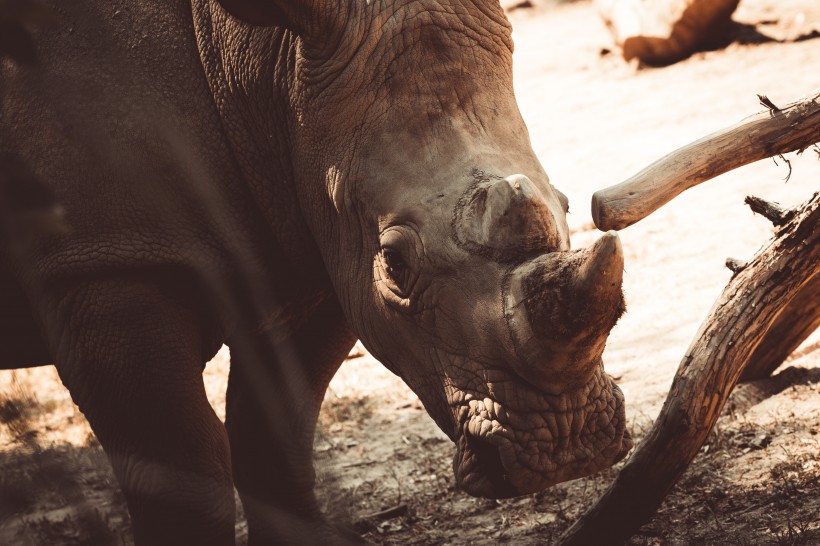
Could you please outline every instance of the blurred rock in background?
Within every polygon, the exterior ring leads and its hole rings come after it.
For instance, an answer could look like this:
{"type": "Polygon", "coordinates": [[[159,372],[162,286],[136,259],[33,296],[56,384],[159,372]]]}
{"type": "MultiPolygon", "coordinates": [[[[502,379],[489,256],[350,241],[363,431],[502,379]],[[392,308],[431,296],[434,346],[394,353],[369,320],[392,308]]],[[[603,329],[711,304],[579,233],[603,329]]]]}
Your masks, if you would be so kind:
{"type": "Polygon", "coordinates": [[[721,42],[729,32],[732,14],[738,6],[739,0],[595,0],[596,7],[626,60],[638,59],[642,63],[653,65],[671,64],[684,58],[705,45],[721,42]]]}

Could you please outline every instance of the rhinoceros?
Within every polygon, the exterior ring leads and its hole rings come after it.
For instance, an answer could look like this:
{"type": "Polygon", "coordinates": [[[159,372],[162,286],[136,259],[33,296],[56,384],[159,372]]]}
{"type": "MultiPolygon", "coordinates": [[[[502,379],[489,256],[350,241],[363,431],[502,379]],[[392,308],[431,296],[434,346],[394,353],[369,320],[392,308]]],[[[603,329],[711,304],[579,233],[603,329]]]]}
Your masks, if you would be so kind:
{"type": "Polygon", "coordinates": [[[631,449],[621,392],[604,370],[601,357],[608,334],[624,309],[622,290],[623,253],[616,233],[606,233],[590,248],[570,250],[566,197],[553,187],[533,151],[513,94],[511,29],[497,0],[155,0],[54,0],[55,24],[34,34],[35,66],[1,62],[0,143],[4,166],[0,229],[3,368],[53,364],[96,434],[123,490],[137,544],[234,544],[235,485],[248,520],[250,543],[332,543],[346,540],[321,515],[313,490],[312,445],[316,419],[327,385],[357,338],[415,391],[435,422],[455,443],[454,469],[456,484],[471,495],[500,498],[526,494],[609,467],[631,449]],[[232,350],[225,425],[206,400],[201,371],[223,342],[232,350]]]}

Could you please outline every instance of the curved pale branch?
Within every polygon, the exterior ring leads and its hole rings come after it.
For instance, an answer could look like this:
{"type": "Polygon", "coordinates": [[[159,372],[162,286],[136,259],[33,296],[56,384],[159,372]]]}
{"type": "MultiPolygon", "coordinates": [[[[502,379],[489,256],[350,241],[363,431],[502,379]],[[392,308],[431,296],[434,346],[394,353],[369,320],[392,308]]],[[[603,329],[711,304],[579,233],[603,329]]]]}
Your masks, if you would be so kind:
{"type": "Polygon", "coordinates": [[[660,159],[625,181],[596,192],[592,199],[592,215],[596,226],[603,231],[622,229],[644,218],[684,191],[721,174],[758,160],[797,150],[803,150],[820,140],[820,90],[779,109],[763,96],[760,101],[770,109],[748,118],[733,126],[711,134],[677,150],[660,159]]]}

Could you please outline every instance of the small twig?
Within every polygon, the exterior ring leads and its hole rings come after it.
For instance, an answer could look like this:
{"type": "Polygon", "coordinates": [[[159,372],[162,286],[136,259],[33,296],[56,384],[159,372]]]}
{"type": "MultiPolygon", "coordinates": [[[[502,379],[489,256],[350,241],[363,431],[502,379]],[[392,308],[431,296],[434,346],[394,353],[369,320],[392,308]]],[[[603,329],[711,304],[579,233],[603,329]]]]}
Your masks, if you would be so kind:
{"type": "Polygon", "coordinates": [[[792,219],[794,215],[794,211],[782,208],[779,204],[767,201],[755,196],[747,196],[744,201],[749,206],[753,212],[761,215],[768,219],[774,226],[779,227],[785,224],[792,219]]]}
{"type": "Polygon", "coordinates": [[[713,517],[715,523],[719,530],[723,533],[724,531],[723,525],[721,523],[716,512],[715,511],[712,502],[708,501],[704,504],[713,517]]]}
{"type": "Polygon", "coordinates": [[[366,519],[372,519],[385,520],[399,517],[407,513],[408,509],[408,505],[406,503],[402,503],[387,509],[364,516],[360,519],[368,520],[366,519]]]}
{"type": "Polygon", "coordinates": [[[779,166],[776,160],[776,157],[779,157],[782,161],[786,163],[789,169],[789,171],[787,175],[784,180],[784,184],[788,182],[792,173],[792,167],[790,161],[791,160],[786,159],[784,155],[783,154],[779,154],[776,156],[772,156],[772,159],[775,164],[779,166]]]}
{"type": "Polygon", "coordinates": [[[781,112],[781,109],[774,104],[766,95],[757,94],[761,105],[766,106],[771,112],[772,116],[777,113],[781,112]]]}
{"type": "Polygon", "coordinates": [[[367,460],[362,460],[364,461],[359,461],[342,465],[342,468],[354,468],[359,467],[370,466],[377,463],[375,462],[377,461],[367,460]]]}

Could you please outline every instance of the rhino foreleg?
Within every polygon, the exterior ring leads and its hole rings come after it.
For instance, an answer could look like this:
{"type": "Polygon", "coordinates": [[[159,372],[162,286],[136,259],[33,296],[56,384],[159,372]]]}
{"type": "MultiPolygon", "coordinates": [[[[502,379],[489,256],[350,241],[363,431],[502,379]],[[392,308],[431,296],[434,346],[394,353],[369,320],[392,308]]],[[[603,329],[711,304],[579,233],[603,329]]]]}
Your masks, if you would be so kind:
{"type": "Polygon", "coordinates": [[[227,433],[207,401],[201,374],[203,364],[209,357],[201,311],[179,297],[179,291],[155,284],[126,280],[102,281],[72,289],[52,298],[51,311],[46,316],[46,329],[61,378],[90,423],[107,454],[120,483],[130,511],[135,542],[139,545],[233,545],[235,512],[227,433]]]}
{"type": "Polygon", "coordinates": [[[0,264],[0,347],[2,347],[2,356],[0,356],[0,369],[22,368],[47,364],[51,361],[36,320],[31,311],[30,305],[22,289],[8,271],[0,264]]]}
{"type": "Polygon", "coordinates": [[[321,305],[308,322],[283,340],[274,333],[238,335],[231,342],[231,369],[228,388],[226,424],[230,439],[235,483],[240,495],[248,522],[250,546],[265,544],[349,544],[356,540],[328,524],[319,510],[314,493],[315,474],[312,462],[313,437],[320,406],[329,382],[357,338],[347,326],[337,302],[333,300],[321,305]]]}

